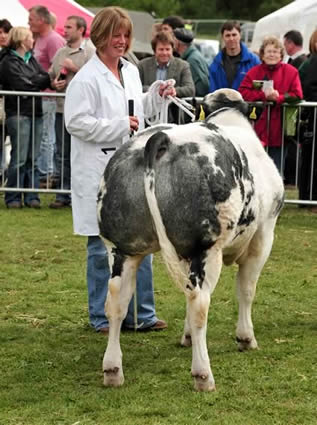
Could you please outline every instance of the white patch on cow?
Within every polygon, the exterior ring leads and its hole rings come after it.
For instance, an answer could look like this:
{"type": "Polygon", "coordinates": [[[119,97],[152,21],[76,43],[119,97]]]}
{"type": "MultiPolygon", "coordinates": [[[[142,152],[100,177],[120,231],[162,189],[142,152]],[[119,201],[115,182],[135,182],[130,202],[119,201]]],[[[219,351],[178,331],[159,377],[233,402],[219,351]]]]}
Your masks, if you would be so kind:
{"type": "Polygon", "coordinates": [[[191,282],[188,277],[188,268],[184,266],[184,262],[180,262],[179,257],[174,247],[168,238],[155,195],[155,177],[153,169],[150,174],[148,170],[144,174],[145,193],[147,201],[155,227],[162,254],[168,270],[171,276],[177,285],[184,293],[188,292],[187,288],[191,288],[189,292],[193,293],[197,287],[193,288],[191,282]]]}
{"type": "MultiPolygon", "coordinates": [[[[107,192],[106,187],[106,185],[104,177],[102,177],[100,182],[98,192],[99,196],[103,197],[106,192],[107,192]]],[[[101,214],[102,204],[103,203],[99,202],[97,204],[97,214],[98,222],[101,222],[101,214]]]]}

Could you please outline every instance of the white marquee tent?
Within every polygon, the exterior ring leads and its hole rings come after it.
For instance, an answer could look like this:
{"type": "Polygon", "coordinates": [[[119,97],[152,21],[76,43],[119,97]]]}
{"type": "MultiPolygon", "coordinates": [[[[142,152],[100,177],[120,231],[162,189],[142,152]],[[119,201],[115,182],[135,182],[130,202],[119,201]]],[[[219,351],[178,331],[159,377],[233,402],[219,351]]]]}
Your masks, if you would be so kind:
{"type": "Polygon", "coordinates": [[[312,33],[317,27],[317,0],[295,0],[284,7],[262,18],[256,23],[251,48],[253,51],[258,51],[264,37],[270,35],[274,35],[278,37],[282,40],[284,35],[287,31],[295,29],[302,33],[304,40],[304,49],[307,53],[309,50],[309,40],[312,33]]]}

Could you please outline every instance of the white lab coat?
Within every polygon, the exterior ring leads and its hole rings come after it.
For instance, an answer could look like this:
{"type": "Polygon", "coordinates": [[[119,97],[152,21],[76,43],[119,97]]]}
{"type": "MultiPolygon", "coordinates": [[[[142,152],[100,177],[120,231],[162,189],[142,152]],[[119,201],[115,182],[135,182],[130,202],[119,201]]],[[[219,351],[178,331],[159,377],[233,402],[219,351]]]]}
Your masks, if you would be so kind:
{"type": "Polygon", "coordinates": [[[81,235],[92,236],[99,234],[96,203],[99,184],[107,163],[114,152],[110,151],[105,155],[101,149],[112,147],[117,148],[129,139],[130,127],[128,113],[128,99],[134,99],[134,113],[139,119],[139,130],[144,127],[144,106],[149,109],[148,99],[144,97],[138,70],[135,66],[123,59],[122,73],[124,82],[124,88],[111,72],[95,54],[79,71],[72,80],[67,89],[65,104],[65,121],[66,127],[71,136],[71,180],[72,202],[74,232],[81,235]]]}

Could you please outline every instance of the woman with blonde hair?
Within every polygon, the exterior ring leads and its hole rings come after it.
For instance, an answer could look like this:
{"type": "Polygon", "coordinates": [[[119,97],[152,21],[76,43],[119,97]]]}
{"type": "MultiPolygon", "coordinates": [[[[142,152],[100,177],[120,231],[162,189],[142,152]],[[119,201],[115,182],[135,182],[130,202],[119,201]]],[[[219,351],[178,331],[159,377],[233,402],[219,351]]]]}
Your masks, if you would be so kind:
{"type": "MultiPolygon", "coordinates": [[[[6,123],[11,142],[11,157],[8,169],[7,187],[17,188],[39,188],[39,171],[37,163],[42,133],[42,101],[40,97],[24,96],[12,96],[6,96],[5,108],[6,116],[6,123]]],[[[1,51],[0,73],[0,80],[3,90],[37,92],[50,86],[50,80],[49,76],[36,61],[32,54],[33,42],[32,32],[27,27],[13,27],[10,31],[7,47],[1,51]]],[[[5,201],[8,208],[22,208],[22,190],[18,192],[5,192],[5,201]]],[[[24,192],[24,206],[40,209],[40,202],[37,192],[24,192]]]]}
{"type": "Polygon", "coordinates": [[[280,106],[284,101],[289,103],[298,101],[303,98],[301,85],[297,69],[291,65],[282,62],[284,51],[281,41],[276,36],[269,36],[264,39],[259,51],[259,55],[262,63],[250,69],[241,83],[239,90],[245,100],[250,102],[259,101],[265,102],[268,101],[275,103],[270,109],[270,118],[268,124],[268,110],[266,107],[255,124],[255,130],[263,145],[268,148],[268,153],[281,173],[283,175],[282,142],[282,111],[280,106]]]}
{"type": "MultiPolygon", "coordinates": [[[[65,106],[65,121],[67,129],[71,136],[71,160],[72,206],[74,230],[78,235],[88,236],[87,247],[87,278],[89,313],[90,324],[97,332],[108,333],[109,323],[104,311],[104,307],[108,288],[109,268],[107,255],[103,241],[99,236],[99,229],[97,221],[97,196],[99,184],[106,165],[114,151],[129,140],[130,134],[144,128],[144,116],[150,116],[155,108],[162,100],[163,95],[175,95],[175,89],[162,81],[148,93],[142,94],[142,86],[137,68],[123,58],[132,44],[132,23],[128,13],[117,7],[108,7],[101,10],[95,17],[92,23],[90,37],[96,48],[96,54],[79,70],[67,88],[65,106]],[[134,110],[128,107],[133,103],[134,110]]],[[[152,274],[152,259],[150,255],[144,259],[139,268],[137,276],[138,297],[137,301],[138,329],[159,330],[167,327],[166,323],[156,317],[154,302],[152,274]]],[[[123,325],[128,328],[134,328],[134,317],[133,304],[131,301],[123,325]]]]}

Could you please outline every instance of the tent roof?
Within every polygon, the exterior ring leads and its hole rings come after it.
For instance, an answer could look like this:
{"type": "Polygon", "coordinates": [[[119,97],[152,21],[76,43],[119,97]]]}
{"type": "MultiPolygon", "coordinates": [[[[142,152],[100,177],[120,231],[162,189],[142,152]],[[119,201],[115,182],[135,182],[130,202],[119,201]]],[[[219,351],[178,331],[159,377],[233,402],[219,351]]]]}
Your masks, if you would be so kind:
{"type": "Polygon", "coordinates": [[[295,0],[289,4],[262,18],[256,23],[251,48],[252,50],[257,51],[262,43],[264,37],[270,35],[274,35],[278,37],[282,40],[285,33],[290,30],[297,30],[302,33],[304,41],[304,49],[307,53],[309,49],[309,39],[312,33],[317,27],[317,0],[295,0]]]}
{"type": "Polygon", "coordinates": [[[5,18],[9,20],[13,26],[28,26],[28,12],[29,8],[35,5],[43,5],[47,7],[49,11],[54,13],[57,16],[56,31],[63,35],[64,35],[64,24],[67,17],[71,15],[76,15],[81,16],[87,21],[88,30],[85,36],[89,36],[90,29],[90,25],[93,19],[94,14],[77,3],[73,0],[6,0],[8,1],[0,0],[0,20],[5,18]]]}

